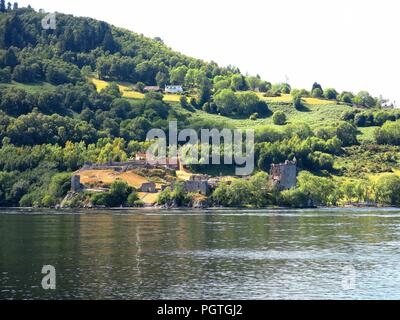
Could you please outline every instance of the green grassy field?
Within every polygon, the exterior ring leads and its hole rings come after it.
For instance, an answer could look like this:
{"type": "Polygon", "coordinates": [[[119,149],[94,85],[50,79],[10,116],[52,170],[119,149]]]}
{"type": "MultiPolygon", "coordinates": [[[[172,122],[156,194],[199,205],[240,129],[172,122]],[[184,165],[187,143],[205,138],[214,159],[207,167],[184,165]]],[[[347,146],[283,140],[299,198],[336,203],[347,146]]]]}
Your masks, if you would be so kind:
{"type": "MultiPolygon", "coordinates": [[[[311,105],[305,104],[305,111],[300,111],[296,110],[291,103],[274,103],[270,102],[268,105],[269,109],[273,112],[280,110],[286,114],[287,118],[287,125],[297,123],[306,123],[313,129],[327,126],[331,123],[337,122],[344,111],[353,109],[351,106],[345,105],[332,104],[318,105],[311,105]]],[[[190,113],[190,122],[195,127],[215,125],[219,127],[236,128],[246,129],[247,128],[257,129],[266,126],[274,127],[277,131],[283,130],[285,126],[273,125],[272,116],[251,120],[247,118],[231,118],[216,114],[211,114],[200,110],[196,110],[190,113]]],[[[372,140],[374,128],[361,128],[359,135],[360,140],[372,140]]],[[[178,103],[171,103],[171,106],[177,110],[177,111],[189,113],[188,111],[183,109],[178,103]]]]}
{"type": "MultiPolygon", "coordinates": [[[[273,112],[280,110],[286,114],[287,118],[287,124],[300,123],[305,123],[314,129],[323,126],[329,125],[329,123],[339,120],[340,116],[343,112],[354,108],[347,105],[338,104],[333,101],[311,98],[307,98],[303,99],[304,105],[304,109],[300,111],[296,110],[292,104],[292,99],[290,95],[283,95],[279,97],[264,97],[261,93],[256,93],[259,97],[267,102],[269,109],[273,112]]],[[[251,120],[247,118],[231,118],[216,114],[212,114],[199,110],[194,109],[190,112],[182,108],[179,103],[179,95],[165,95],[164,100],[170,104],[172,108],[180,112],[190,114],[190,121],[194,126],[198,126],[216,124],[221,127],[238,128],[251,128],[256,129],[267,125],[274,127],[278,130],[282,130],[284,126],[278,126],[273,124],[271,116],[255,120],[251,120]]],[[[4,87],[13,87],[20,88],[32,93],[36,93],[45,90],[53,89],[56,87],[48,83],[24,84],[13,82],[9,84],[0,84],[4,87]]],[[[121,82],[118,84],[124,98],[131,99],[144,99],[144,94],[132,90],[131,84],[121,82]]],[[[375,127],[359,128],[359,141],[372,141],[375,127]]],[[[93,83],[99,91],[108,85],[106,81],[90,78],[89,81],[93,83]]]]}
{"type": "Polygon", "coordinates": [[[359,132],[358,139],[361,143],[370,143],[374,141],[374,134],[375,130],[379,127],[372,126],[374,127],[366,127],[358,128],[359,132]]]}
{"type": "MultiPolygon", "coordinates": [[[[277,97],[265,97],[260,93],[256,93],[260,98],[266,101],[271,111],[274,112],[281,109],[286,115],[289,123],[303,122],[308,124],[312,127],[316,127],[320,126],[322,122],[338,120],[343,111],[350,110],[354,108],[347,105],[338,104],[333,101],[313,98],[303,98],[305,108],[301,111],[294,109],[292,103],[292,97],[288,94],[277,97]]],[[[206,121],[217,122],[222,125],[226,125],[230,127],[244,128],[249,127],[255,128],[266,125],[273,125],[272,121],[272,117],[262,118],[257,120],[241,119],[235,119],[215,114],[210,114],[200,110],[196,110],[192,114],[192,118],[193,122],[200,121],[206,121]]],[[[132,84],[124,83],[118,83],[120,89],[124,98],[135,99],[142,99],[144,95],[131,89],[132,84]]],[[[179,102],[179,95],[168,95],[164,95],[164,100],[173,103],[174,108],[184,111],[179,105],[172,102],[179,102]]],[[[97,90],[101,90],[109,84],[109,82],[92,78],[88,79],[95,84],[97,90]]]]}
{"type": "Polygon", "coordinates": [[[43,82],[41,83],[25,84],[20,83],[13,81],[10,83],[4,83],[0,84],[0,87],[11,87],[23,89],[28,92],[33,93],[37,93],[46,90],[50,90],[55,88],[55,86],[49,83],[43,82]]]}

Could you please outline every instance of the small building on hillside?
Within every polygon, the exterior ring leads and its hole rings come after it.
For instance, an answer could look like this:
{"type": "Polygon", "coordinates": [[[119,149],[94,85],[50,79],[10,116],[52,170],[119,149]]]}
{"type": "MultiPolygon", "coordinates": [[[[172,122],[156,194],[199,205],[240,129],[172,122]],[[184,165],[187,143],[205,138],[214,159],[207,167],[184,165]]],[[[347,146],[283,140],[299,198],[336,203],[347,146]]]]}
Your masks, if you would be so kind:
{"type": "Polygon", "coordinates": [[[162,89],[158,86],[145,86],[143,89],[144,92],[160,92],[161,90],[162,89]]]}
{"type": "Polygon", "coordinates": [[[285,190],[290,189],[296,187],[297,181],[297,162],[295,157],[292,161],[287,160],[283,163],[277,164],[271,164],[270,176],[270,180],[274,185],[278,187],[279,190],[285,190]]]}
{"type": "Polygon", "coordinates": [[[135,156],[135,160],[139,161],[144,160],[146,160],[146,153],[142,152],[137,152],[135,156]]]}
{"type": "Polygon", "coordinates": [[[140,192],[152,193],[156,193],[157,191],[156,186],[154,182],[144,182],[139,189],[140,192]]]}
{"type": "Polygon", "coordinates": [[[182,86],[178,85],[166,85],[165,88],[165,93],[173,93],[171,94],[179,93],[183,93],[183,89],[182,86]]]}

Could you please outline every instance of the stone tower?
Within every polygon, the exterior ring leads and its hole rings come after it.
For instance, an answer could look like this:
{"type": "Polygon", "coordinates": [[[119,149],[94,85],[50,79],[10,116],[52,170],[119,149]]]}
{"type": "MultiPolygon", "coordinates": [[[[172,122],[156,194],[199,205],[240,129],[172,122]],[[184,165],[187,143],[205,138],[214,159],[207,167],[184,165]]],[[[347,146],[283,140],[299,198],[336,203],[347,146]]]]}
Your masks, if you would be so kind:
{"type": "Polygon", "coordinates": [[[82,191],[82,186],[80,182],[80,176],[78,175],[73,175],[71,178],[71,191],[75,192],[79,192],[82,191]]]}
{"type": "Polygon", "coordinates": [[[295,157],[292,161],[287,160],[283,163],[277,164],[271,164],[270,176],[270,180],[274,183],[273,184],[277,186],[279,190],[285,190],[290,189],[296,187],[297,181],[297,162],[295,157]]]}

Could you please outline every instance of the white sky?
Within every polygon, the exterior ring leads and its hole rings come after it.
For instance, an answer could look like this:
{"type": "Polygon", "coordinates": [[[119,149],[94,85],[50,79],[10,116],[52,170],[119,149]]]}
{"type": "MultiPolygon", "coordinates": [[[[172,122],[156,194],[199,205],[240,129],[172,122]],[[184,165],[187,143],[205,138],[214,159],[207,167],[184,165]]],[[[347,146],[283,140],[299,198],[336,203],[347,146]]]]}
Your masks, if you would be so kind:
{"type": "Polygon", "coordinates": [[[386,98],[400,102],[399,78],[400,72],[400,18],[400,4],[393,0],[263,0],[124,0],[70,0],[66,1],[42,0],[19,0],[20,7],[29,4],[37,10],[42,8],[49,12],[60,12],[100,19],[145,35],[151,37],[160,36],[169,47],[185,54],[208,61],[213,60],[224,66],[230,64],[237,66],[243,73],[260,74],[263,79],[273,82],[283,82],[287,76],[292,87],[297,87],[309,89],[314,81],[320,82],[323,87],[334,87],[339,90],[349,90],[353,91],[366,90],[377,96],[381,94],[386,98]]]}

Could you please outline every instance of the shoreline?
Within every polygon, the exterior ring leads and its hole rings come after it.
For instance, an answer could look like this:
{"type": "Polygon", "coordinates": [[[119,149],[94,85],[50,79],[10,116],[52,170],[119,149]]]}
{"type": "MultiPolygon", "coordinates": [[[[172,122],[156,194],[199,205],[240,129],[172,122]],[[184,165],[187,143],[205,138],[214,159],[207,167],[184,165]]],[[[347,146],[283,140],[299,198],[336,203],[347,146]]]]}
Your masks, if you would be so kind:
{"type": "Polygon", "coordinates": [[[189,210],[194,211],[214,211],[237,210],[235,211],[253,210],[257,211],[264,210],[280,211],[285,210],[321,210],[350,209],[348,210],[357,209],[378,209],[376,210],[389,209],[400,210],[400,205],[399,207],[393,206],[333,206],[311,207],[304,208],[284,207],[262,207],[258,208],[250,207],[207,207],[203,208],[181,207],[166,207],[153,206],[149,207],[94,207],[88,208],[86,207],[70,208],[42,207],[0,207],[0,212],[4,210],[45,210],[68,211],[74,210],[95,211],[102,211],[106,210],[113,211],[148,211],[152,210],[157,211],[185,211],[189,210]]]}

